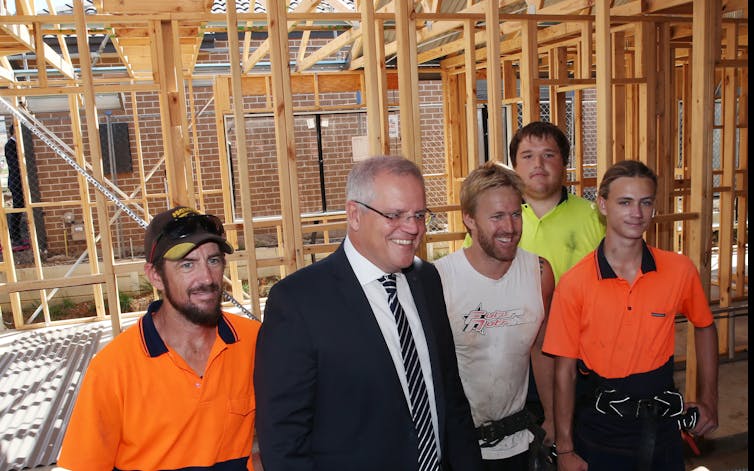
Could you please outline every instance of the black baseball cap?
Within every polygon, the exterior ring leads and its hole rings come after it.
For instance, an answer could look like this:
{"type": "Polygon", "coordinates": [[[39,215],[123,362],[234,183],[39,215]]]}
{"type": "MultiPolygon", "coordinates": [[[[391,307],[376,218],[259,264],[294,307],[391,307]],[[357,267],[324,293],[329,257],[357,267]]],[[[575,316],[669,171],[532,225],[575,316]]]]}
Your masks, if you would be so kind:
{"type": "Polygon", "coordinates": [[[216,216],[202,214],[191,208],[183,206],[178,206],[153,217],[146,230],[144,245],[145,258],[148,263],[155,263],[162,258],[173,261],[181,259],[198,246],[207,242],[216,242],[221,250],[228,254],[233,253],[233,249],[227,241],[222,223],[216,216]]]}

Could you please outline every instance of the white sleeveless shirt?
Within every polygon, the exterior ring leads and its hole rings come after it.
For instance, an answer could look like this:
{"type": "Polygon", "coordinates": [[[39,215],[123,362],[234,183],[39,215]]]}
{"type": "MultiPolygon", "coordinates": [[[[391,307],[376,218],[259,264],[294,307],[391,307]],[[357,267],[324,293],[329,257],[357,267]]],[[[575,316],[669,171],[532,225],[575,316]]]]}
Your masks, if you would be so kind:
{"type": "MultiPolygon", "coordinates": [[[[527,397],[530,353],[544,316],[541,288],[541,277],[538,256],[519,247],[507,274],[497,280],[487,278],[476,271],[468,261],[462,249],[450,254],[435,262],[441,277],[450,325],[453,332],[460,377],[471,408],[472,416],[476,427],[485,422],[504,418],[522,410],[527,397]]],[[[504,459],[526,451],[533,436],[527,429],[505,438],[493,447],[481,448],[483,458],[487,460],[504,459]]]]}

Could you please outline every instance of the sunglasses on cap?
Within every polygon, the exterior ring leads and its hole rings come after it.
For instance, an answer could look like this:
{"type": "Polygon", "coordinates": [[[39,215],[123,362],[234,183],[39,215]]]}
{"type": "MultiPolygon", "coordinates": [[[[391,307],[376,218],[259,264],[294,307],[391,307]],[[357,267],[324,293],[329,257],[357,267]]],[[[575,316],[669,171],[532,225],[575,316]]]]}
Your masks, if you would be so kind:
{"type": "Polygon", "coordinates": [[[166,224],[160,233],[155,239],[150,252],[149,263],[153,263],[156,248],[164,236],[169,241],[178,241],[199,232],[204,232],[219,236],[223,236],[225,232],[221,220],[217,217],[212,215],[194,214],[181,217],[172,220],[166,224]]]}

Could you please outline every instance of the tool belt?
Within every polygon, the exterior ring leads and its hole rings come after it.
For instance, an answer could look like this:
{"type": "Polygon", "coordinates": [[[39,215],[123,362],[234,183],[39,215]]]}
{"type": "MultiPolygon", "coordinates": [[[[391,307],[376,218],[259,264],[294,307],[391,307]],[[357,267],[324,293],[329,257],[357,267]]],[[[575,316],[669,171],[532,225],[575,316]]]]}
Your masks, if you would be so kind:
{"type": "Polygon", "coordinates": [[[501,440],[522,430],[528,430],[535,436],[529,447],[529,454],[528,471],[542,471],[555,470],[555,464],[550,454],[551,447],[544,445],[545,432],[535,421],[533,416],[526,408],[500,420],[485,422],[476,428],[478,438],[481,442],[480,447],[485,448],[497,445],[501,440]]]}
{"type": "Polygon", "coordinates": [[[595,392],[594,408],[600,413],[606,415],[612,415],[624,418],[641,418],[647,416],[658,418],[678,418],[684,413],[684,404],[683,397],[678,391],[667,390],[647,399],[635,399],[614,389],[606,389],[598,387],[595,392]]]}
{"type": "Polygon", "coordinates": [[[501,419],[485,422],[476,428],[478,440],[482,441],[480,447],[485,448],[497,445],[500,441],[506,437],[535,425],[528,411],[525,409],[501,419]]]}

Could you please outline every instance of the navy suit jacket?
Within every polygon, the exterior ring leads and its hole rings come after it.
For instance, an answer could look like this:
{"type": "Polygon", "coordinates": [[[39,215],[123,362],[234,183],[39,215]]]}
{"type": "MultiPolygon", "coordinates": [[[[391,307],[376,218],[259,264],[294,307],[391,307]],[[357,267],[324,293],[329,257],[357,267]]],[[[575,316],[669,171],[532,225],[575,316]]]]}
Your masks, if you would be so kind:
{"type": "MultiPolygon", "coordinates": [[[[256,426],[264,470],[389,471],[415,470],[417,465],[417,437],[407,402],[386,343],[366,297],[349,263],[342,246],[337,251],[323,260],[289,275],[273,286],[266,304],[264,319],[258,338],[254,375],[257,417],[256,426]]],[[[481,469],[481,456],[469,407],[459,377],[452,334],[449,327],[440,278],[433,264],[415,258],[414,263],[405,273],[422,323],[429,350],[439,423],[442,470],[473,471],[481,469]]]]}

